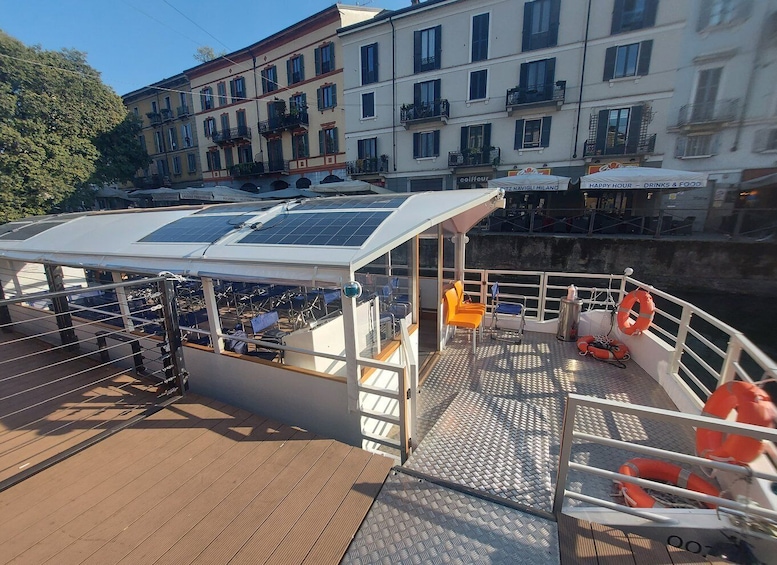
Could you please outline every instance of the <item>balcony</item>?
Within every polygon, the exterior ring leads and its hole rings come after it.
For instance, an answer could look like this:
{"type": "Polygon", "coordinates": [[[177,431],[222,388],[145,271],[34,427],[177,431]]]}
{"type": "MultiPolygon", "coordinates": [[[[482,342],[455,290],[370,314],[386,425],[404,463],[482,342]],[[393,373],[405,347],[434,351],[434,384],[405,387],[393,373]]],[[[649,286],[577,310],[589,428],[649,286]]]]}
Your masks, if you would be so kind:
{"type": "Polygon", "coordinates": [[[266,171],[271,174],[274,173],[289,174],[290,169],[290,165],[288,160],[278,159],[270,159],[266,166],[266,171]]]}
{"type": "Polygon", "coordinates": [[[284,114],[277,116],[265,121],[258,122],[258,132],[263,135],[268,135],[284,131],[307,127],[309,123],[309,117],[307,112],[295,112],[297,113],[284,114]]]}
{"type": "Polygon", "coordinates": [[[597,145],[595,140],[587,140],[584,144],[583,157],[608,156],[606,155],[623,156],[641,156],[654,153],[655,149],[656,134],[646,135],[639,139],[636,144],[618,144],[610,146],[604,145],[597,145]]]}
{"type": "Polygon", "coordinates": [[[347,175],[356,176],[388,172],[388,155],[384,155],[380,157],[359,159],[355,161],[346,162],[347,175]]]}
{"type": "Polygon", "coordinates": [[[265,172],[265,165],[261,162],[253,162],[251,163],[243,163],[232,166],[229,170],[230,175],[235,178],[240,178],[263,175],[265,172]]]}
{"type": "Polygon", "coordinates": [[[161,117],[163,121],[169,121],[173,119],[173,113],[171,109],[167,109],[165,108],[160,110],[161,117]]]}
{"type": "Polygon", "coordinates": [[[184,105],[185,106],[178,106],[177,109],[176,113],[178,118],[182,118],[187,117],[190,115],[190,109],[188,106],[184,105]]]}
{"type": "Polygon", "coordinates": [[[456,152],[449,152],[448,159],[448,166],[455,168],[482,167],[495,167],[500,164],[501,154],[500,148],[496,147],[479,149],[466,149],[456,152]]]}
{"type": "Polygon", "coordinates": [[[449,117],[449,104],[447,99],[439,99],[429,103],[403,104],[400,110],[400,122],[407,130],[410,125],[431,122],[439,122],[446,124],[449,117]]]}
{"type": "Polygon", "coordinates": [[[516,109],[545,106],[555,106],[558,110],[565,101],[566,81],[557,81],[554,83],[549,83],[527,87],[518,86],[507,91],[506,98],[506,111],[510,114],[516,109]]]}
{"type": "Polygon", "coordinates": [[[718,126],[736,119],[739,109],[739,99],[729,99],[711,102],[685,105],[680,108],[677,124],[678,127],[707,126],[718,126]]]}
{"type": "Polygon", "coordinates": [[[213,142],[221,145],[241,140],[251,140],[251,129],[246,126],[240,126],[227,130],[217,131],[213,132],[211,137],[213,142]]]}
{"type": "Polygon", "coordinates": [[[160,113],[156,112],[149,112],[145,115],[149,118],[151,126],[156,126],[161,124],[162,122],[162,117],[160,113]]]}

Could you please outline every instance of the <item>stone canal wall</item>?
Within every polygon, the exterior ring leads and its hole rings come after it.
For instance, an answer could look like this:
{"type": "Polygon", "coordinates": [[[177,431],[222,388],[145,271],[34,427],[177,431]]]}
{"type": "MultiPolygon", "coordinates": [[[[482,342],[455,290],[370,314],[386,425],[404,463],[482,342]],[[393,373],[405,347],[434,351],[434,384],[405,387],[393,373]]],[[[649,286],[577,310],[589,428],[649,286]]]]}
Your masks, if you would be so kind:
{"type": "MultiPolygon", "coordinates": [[[[755,296],[777,296],[777,242],[700,241],[681,239],[643,239],[579,238],[506,234],[470,234],[466,260],[467,268],[606,273],[621,274],[626,267],[633,267],[635,278],[660,288],[730,292],[755,296]]],[[[446,246],[446,265],[450,258],[446,246]]]]}

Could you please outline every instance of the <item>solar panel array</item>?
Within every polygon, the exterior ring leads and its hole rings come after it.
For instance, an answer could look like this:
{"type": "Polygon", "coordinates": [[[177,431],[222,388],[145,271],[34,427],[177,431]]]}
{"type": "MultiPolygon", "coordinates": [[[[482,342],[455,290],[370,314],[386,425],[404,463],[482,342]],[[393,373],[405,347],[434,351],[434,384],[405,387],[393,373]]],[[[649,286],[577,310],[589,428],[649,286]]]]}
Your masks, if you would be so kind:
{"type": "Polygon", "coordinates": [[[186,243],[214,243],[231,231],[241,226],[243,220],[252,216],[238,215],[221,215],[219,216],[191,216],[176,220],[160,228],[138,241],[143,242],[186,243]]]}
{"type": "Polygon", "coordinates": [[[7,240],[21,241],[29,239],[34,236],[44,232],[52,228],[65,223],[70,220],[34,223],[26,223],[22,222],[6,224],[0,228],[0,239],[7,240]]]}
{"type": "Polygon", "coordinates": [[[371,211],[347,212],[310,213],[287,213],[273,219],[270,223],[259,227],[237,242],[243,244],[296,245],[360,247],[392,212],[384,211],[371,211]]]}
{"type": "Polygon", "coordinates": [[[294,210],[347,209],[363,209],[372,208],[395,209],[402,205],[406,200],[406,196],[386,195],[382,196],[346,197],[331,197],[308,200],[298,206],[294,207],[294,210]]]}
{"type": "Polygon", "coordinates": [[[252,212],[260,212],[268,209],[278,204],[278,200],[271,202],[254,202],[230,204],[218,205],[212,205],[195,213],[195,215],[211,215],[219,213],[252,212]]]}

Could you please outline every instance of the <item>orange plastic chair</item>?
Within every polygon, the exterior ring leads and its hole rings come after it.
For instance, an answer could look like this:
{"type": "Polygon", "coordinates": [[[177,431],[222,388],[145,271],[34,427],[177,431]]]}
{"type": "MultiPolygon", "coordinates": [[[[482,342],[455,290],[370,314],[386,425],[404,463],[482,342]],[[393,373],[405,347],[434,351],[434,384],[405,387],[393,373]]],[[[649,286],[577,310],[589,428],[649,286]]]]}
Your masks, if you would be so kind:
{"type": "Polygon", "coordinates": [[[476,336],[478,329],[482,326],[483,315],[475,312],[463,312],[458,310],[458,297],[455,289],[452,288],[445,292],[444,296],[446,308],[445,321],[446,325],[472,330],[472,336],[473,354],[476,354],[476,336]]]}
{"type": "Polygon", "coordinates": [[[487,309],[486,304],[475,302],[465,302],[465,296],[464,285],[461,280],[454,281],[453,286],[456,292],[458,300],[458,310],[462,312],[467,312],[471,311],[475,312],[479,312],[485,315],[487,309]]]}

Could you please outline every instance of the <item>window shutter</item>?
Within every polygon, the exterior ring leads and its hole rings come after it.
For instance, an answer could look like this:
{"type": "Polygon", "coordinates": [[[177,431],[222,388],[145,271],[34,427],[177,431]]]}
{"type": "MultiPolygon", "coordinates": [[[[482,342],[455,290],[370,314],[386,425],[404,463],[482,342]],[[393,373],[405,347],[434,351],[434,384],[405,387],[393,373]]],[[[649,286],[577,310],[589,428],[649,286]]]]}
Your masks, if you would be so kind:
{"type": "Polygon", "coordinates": [[[658,0],[646,0],[642,24],[641,28],[653,27],[655,24],[656,16],[657,12],[658,0]]]}
{"type": "Polygon", "coordinates": [[[420,134],[421,133],[413,133],[413,158],[419,158],[420,135],[420,134]]]}
{"type": "Polygon", "coordinates": [[[203,128],[204,134],[207,138],[209,133],[208,130],[208,123],[207,119],[203,121],[203,128]]]}
{"type": "Polygon", "coordinates": [[[680,158],[684,157],[687,138],[683,136],[677,138],[675,150],[675,158],[680,158]]]}
{"type": "Polygon", "coordinates": [[[361,62],[361,84],[363,85],[368,83],[368,55],[369,51],[368,46],[363,46],[360,48],[361,62]]]}
{"type": "Polygon", "coordinates": [[[560,0],[552,0],[551,3],[550,19],[549,24],[548,41],[546,47],[557,46],[559,24],[560,20],[560,0]]]}
{"type": "Polygon", "coordinates": [[[335,47],[334,43],[330,43],[328,47],[330,51],[330,72],[336,69],[335,54],[335,47]]]}
{"type": "Polygon", "coordinates": [[[414,105],[418,106],[422,103],[421,96],[421,84],[419,83],[415,83],[414,86],[414,105]]]}
{"type": "Polygon", "coordinates": [[[598,115],[595,145],[595,149],[602,154],[604,153],[606,147],[609,110],[601,110],[598,115]]]}
{"type": "Polygon", "coordinates": [[[322,93],[323,87],[321,87],[317,89],[317,107],[320,112],[323,108],[322,93]]]}
{"type": "Polygon", "coordinates": [[[436,101],[440,100],[442,96],[441,93],[441,79],[437,79],[433,81],[434,101],[436,101]]]}
{"type": "Polygon", "coordinates": [[[325,153],[324,138],[324,130],[319,130],[319,153],[320,155],[324,155],[325,153]]]}
{"type": "Polygon", "coordinates": [[[414,31],[414,73],[419,73],[421,69],[421,31],[414,31]]]}
{"type": "Polygon", "coordinates": [[[304,81],[305,79],[304,64],[304,55],[300,54],[298,57],[299,63],[299,77],[300,81],[304,81]]]}
{"type": "Polygon", "coordinates": [[[766,150],[769,133],[769,129],[763,129],[755,132],[753,147],[753,152],[762,152],[766,150]]]}
{"type": "Polygon", "coordinates": [[[288,85],[292,85],[294,81],[293,80],[292,63],[291,59],[286,60],[287,79],[287,83],[288,85]]]}
{"type": "Polygon", "coordinates": [[[549,142],[551,126],[552,116],[547,116],[542,119],[541,134],[541,147],[549,147],[549,142]]]}
{"type": "Polygon", "coordinates": [[[440,152],[440,131],[436,129],[433,133],[433,144],[434,156],[439,156],[440,152]]]}
{"type": "Polygon", "coordinates": [[[697,31],[700,31],[708,27],[711,15],[712,2],[700,2],[700,7],[699,18],[697,22],[697,31]]]}
{"type": "Polygon", "coordinates": [[[712,137],[710,144],[710,154],[713,155],[717,155],[719,152],[720,139],[720,135],[716,134],[712,137]]]}
{"type": "Polygon", "coordinates": [[[525,120],[516,120],[515,124],[514,147],[515,150],[519,150],[523,148],[523,137],[525,120]]]}
{"type": "Polygon", "coordinates": [[[200,95],[201,109],[204,111],[206,108],[206,97],[204,92],[201,92],[200,95]]]}
{"type": "Polygon", "coordinates": [[[614,70],[617,51],[617,47],[611,47],[606,50],[604,68],[603,81],[607,81],[613,79],[614,75],[614,70]]]}
{"type": "Polygon", "coordinates": [[[533,2],[525,2],[524,5],[523,31],[522,36],[522,51],[529,51],[531,48],[531,25],[534,5],[533,2]]]}
{"type": "Polygon", "coordinates": [[[337,96],[336,85],[332,85],[331,87],[332,97],[332,107],[338,106],[337,105],[337,96]]]}
{"type": "Polygon", "coordinates": [[[529,63],[523,63],[520,65],[519,80],[519,86],[524,89],[528,88],[528,77],[529,63]]]}
{"type": "Polygon", "coordinates": [[[435,29],[435,60],[434,69],[441,69],[441,25],[437,25],[435,29]]]}
{"type": "Polygon", "coordinates": [[[373,61],[374,67],[372,80],[377,83],[379,79],[379,74],[378,43],[375,43],[373,47],[373,61]]]}
{"type": "Polygon", "coordinates": [[[319,48],[315,48],[314,52],[315,66],[315,72],[316,76],[320,75],[321,73],[321,49],[319,48]]]}
{"type": "Polygon", "coordinates": [[[543,85],[551,90],[545,94],[552,96],[553,88],[553,84],[555,80],[555,66],[556,58],[549,58],[551,59],[546,59],[546,63],[544,81],[543,85]]]}
{"type": "Polygon", "coordinates": [[[625,150],[627,154],[633,154],[637,152],[638,147],[641,134],[643,111],[643,106],[640,105],[631,107],[629,123],[625,150]]]}
{"type": "Polygon", "coordinates": [[[622,23],[622,16],[624,5],[624,0],[615,0],[613,9],[611,29],[611,34],[616,34],[621,31],[622,23]]]}
{"type": "Polygon", "coordinates": [[[235,80],[231,80],[229,83],[230,87],[230,95],[233,100],[236,98],[235,80]]]}
{"type": "Polygon", "coordinates": [[[637,74],[640,76],[644,76],[648,75],[653,42],[653,40],[648,40],[640,43],[639,54],[639,58],[637,68],[637,74]]]}
{"type": "Polygon", "coordinates": [[[460,150],[464,151],[463,150],[468,148],[468,137],[469,131],[468,126],[463,126],[461,129],[460,146],[460,150]]]}
{"type": "Polygon", "coordinates": [[[491,124],[484,124],[483,145],[485,147],[490,147],[491,143],[491,124]]]}
{"type": "Polygon", "coordinates": [[[333,128],[332,127],[334,141],[333,146],[334,152],[337,153],[339,152],[339,141],[338,128],[337,127],[333,128]]]}

